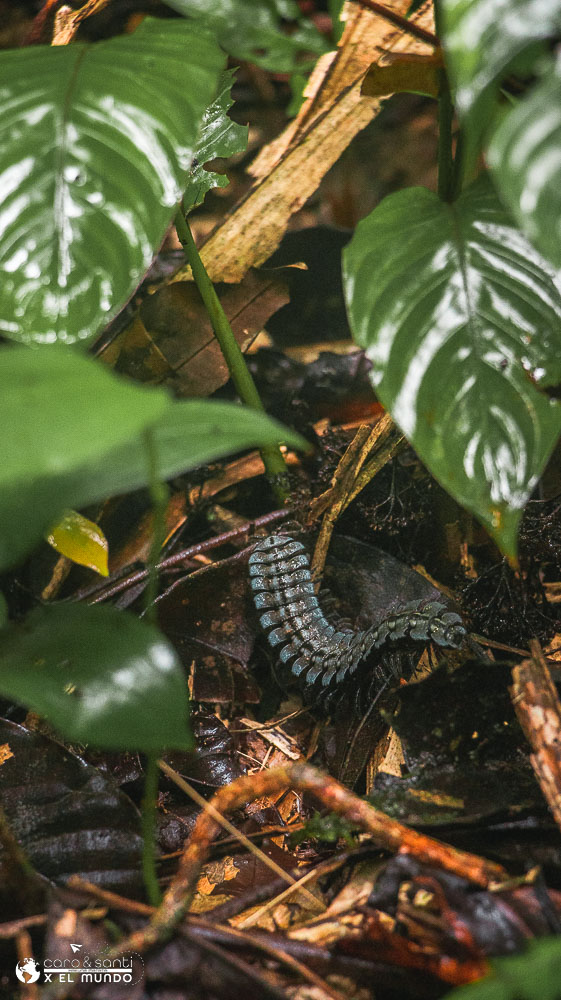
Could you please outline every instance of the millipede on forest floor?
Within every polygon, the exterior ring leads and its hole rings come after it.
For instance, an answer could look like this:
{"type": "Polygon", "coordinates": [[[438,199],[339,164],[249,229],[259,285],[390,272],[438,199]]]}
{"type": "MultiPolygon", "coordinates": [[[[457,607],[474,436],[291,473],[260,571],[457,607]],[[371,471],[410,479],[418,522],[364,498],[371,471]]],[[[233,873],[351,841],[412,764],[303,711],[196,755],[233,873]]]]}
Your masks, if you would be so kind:
{"type": "MultiPolygon", "coordinates": [[[[441,647],[460,648],[466,636],[466,630],[459,615],[448,610],[444,604],[436,601],[424,601],[407,605],[364,630],[336,627],[327,620],[317,598],[304,545],[288,535],[271,535],[257,544],[249,559],[249,572],[255,607],[260,613],[260,622],[271,646],[278,649],[278,658],[302,689],[307,702],[329,703],[333,695],[370,658],[373,651],[381,651],[372,669],[382,684],[387,682],[387,673],[384,669],[384,658],[396,648],[433,643],[441,647]]],[[[391,671],[395,673],[395,665],[391,662],[391,671]]]]}

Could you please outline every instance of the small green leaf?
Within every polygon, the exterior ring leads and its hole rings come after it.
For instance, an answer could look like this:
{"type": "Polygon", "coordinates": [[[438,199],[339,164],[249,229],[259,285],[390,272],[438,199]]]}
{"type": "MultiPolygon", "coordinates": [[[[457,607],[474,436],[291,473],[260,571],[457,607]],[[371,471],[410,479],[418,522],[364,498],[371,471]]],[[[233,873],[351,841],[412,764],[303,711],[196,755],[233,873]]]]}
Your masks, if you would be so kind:
{"type": "Polygon", "coordinates": [[[203,167],[207,162],[217,157],[229,157],[246,149],[248,136],[248,126],[243,126],[233,121],[226,115],[233,102],[231,91],[235,70],[228,70],[223,73],[219,83],[217,96],[214,101],[206,110],[204,114],[187,187],[183,199],[185,214],[202,202],[208,190],[214,187],[224,187],[228,185],[229,180],[226,175],[207,170],[203,167]]]}
{"type": "Polygon", "coordinates": [[[74,510],[67,510],[63,514],[61,519],[52,526],[46,537],[49,544],[60,554],[78,564],[90,568],[103,576],[108,576],[108,542],[100,526],[74,510]]]}
{"type": "Polygon", "coordinates": [[[496,185],[520,225],[537,248],[557,266],[561,268],[561,57],[555,61],[548,59],[546,71],[541,81],[505,115],[491,141],[487,160],[493,170],[496,185]]]}
{"type": "Polygon", "coordinates": [[[116,376],[97,361],[57,345],[36,350],[16,346],[0,350],[0,425],[4,428],[2,460],[0,467],[0,568],[15,563],[35,544],[67,507],[77,508],[148,484],[148,463],[143,432],[152,427],[157,450],[159,475],[165,479],[230,453],[283,440],[297,447],[306,447],[304,440],[267,416],[236,405],[202,400],[176,403],[162,390],[141,386],[116,376]]]}
{"type": "Polygon", "coordinates": [[[327,44],[310,20],[304,18],[294,0],[254,0],[250,3],[245,0],[165,0],[166,5],[188,18],[198,21],[215,33],[221,46],[236,60],[251,62],[273,72],[292,72],[300,65],[303,56],[311,54],[318,55],[328,50],[327,44]],[[288,31],[284,29],[284,22],[292,22],[288,31]]]}
{"type": "Polygon", "coordinates": [[[188,706],[186,678],[175,651],[157,629],[127,613],[110,607],[77,605],[39,607],[23,622],[13,626],[3,634],[0,656],[0,694],[30,708],[42,716],[67,740],[113,749],[126,749],[158,753],[165,748],[189,748],[191,741],[187,726],[188,706]]]}
{"type": "Polygon", "coordinates": [[[481,981],[458,988],[447,994],[445,1000],[559,1000],[561,977],[561,941],[559,937],[547,939],[530,940],[523,954],[491,961],[492,973],[481,981]]]}
{"type": "Polygon", "coordinates": [[[203,114],[214,97],[224,58],[214,39],[197,26],[180,21],[145,19],[133,34],[119,36],[90,45],[83,43],[57,47],[36,46],[3,52],[0,62],[0,123],[3,139],[0,149],[0,332],[17,341],[43,343],[88,341],[120,310],[146,271],[165,234],[186,184],[203,114]]]}
{"type": "Polygon", "coordinates": [[[424,188],[407,189],[387,197],[359,226],[344,254],[345,287],[351,326],[356,339],[373,363],[372,380],[382,403],[389,410],[432,473],[456,499],[479,518],[508,555],[514,557],[519,518],[561,430],[561,407],[540,391],[541,387],[561,382],[561,287],[556,274],[511,222],[487,178],[482,178],[450,206],[424,188]]]}
{"type": "MultiPolygon", "coordinates": [[[[513,69],[531,70],[524,59],[529,47],[555,36],[561,31],[561,0],[441,0],[444,26],[444,44],[449,70],[455,86],[455,101],[458,112],[470,130],[481,136],[494,112],[499,85],[513,69]]],[[[542,50],[535,48],[534,55],[542,50]]]]}

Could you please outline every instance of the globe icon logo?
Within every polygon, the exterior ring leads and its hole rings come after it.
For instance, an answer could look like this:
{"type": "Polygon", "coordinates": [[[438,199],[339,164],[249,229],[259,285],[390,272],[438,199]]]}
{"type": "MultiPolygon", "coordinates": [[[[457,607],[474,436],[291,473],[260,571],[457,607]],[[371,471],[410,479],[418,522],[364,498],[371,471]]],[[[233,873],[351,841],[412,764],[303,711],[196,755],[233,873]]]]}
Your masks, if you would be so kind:
{"type": "Polygon", "coordinates": [[[37,964],[33,958],[26,958],[16,965],[16,975],[19,981],[26,985],[35,983],[40,978],[40,971],[37,964]]]}

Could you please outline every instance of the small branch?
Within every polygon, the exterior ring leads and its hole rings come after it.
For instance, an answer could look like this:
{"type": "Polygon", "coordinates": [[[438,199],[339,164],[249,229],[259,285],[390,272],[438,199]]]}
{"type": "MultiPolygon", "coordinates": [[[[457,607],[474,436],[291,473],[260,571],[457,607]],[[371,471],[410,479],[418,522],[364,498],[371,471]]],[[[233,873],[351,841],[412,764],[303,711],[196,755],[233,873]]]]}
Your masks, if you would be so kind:
{"type": "Polygon", "coordinates": [[[0,940],[5,940],[14,938],[23,930],[34,927],[38,927],[46,925],[48,920],[48,916],[45,912],[41,914],[36,914],[0,924],[0,940]]]}
{"type": "MultiPolygon", "coordinates": [[[[229,322],[197,249],[188,223],[180,206],[176,214],[175,224],[178,237],[182,245],[196,284],[211,321],[212,326],[237,391],[242,401],[246,406],[264,413],[264,408],[253,379],[232,330],[229,322]]],[[[278,445],[271,445],[260,449],[267,476],[279,504],[284,504],[288,498],[289,491],[287,471],[283,456],[278,445]]]]}
{"type": "Polygon", "coordinates": [[[375,0],[353,0],[356,4],[377,14],[397,27],[405,33],[410,35],[434,47],[439,47],[439,40],[435,34],[423,28],[419,25],[385,6],[375,0]]]}
{"type": "MultiPolygon", "coordinates": [[[[216,926],[206,920],[189,915],[185,923],[177,927],[180,934],[191,941],[195,941],[200,944],[202,935],[222,945],[228,953],[232,947],[243,947],[266,955],[289,968],[304,979],[321,989],[336,1000],[343,1000],[342,995],[333,989],[323,979],[301,962],[286,953],[285,948],[290,947],[291,942],[281,942],[277,948],[271,942],[274,936],[267,934],[267,939],[254,934],[249,935],[235,928],[216,926]]],[[[153,916],[154,907],[123,897],[89,882],[77,876],[71,876],[66,884],[70,888],[85,892],[113,909],[140,915],[153,916]]],[[[318,866],[324,874],[324,866],[318,866]]],[[[222,953],[221,960],[227,960],[222,953]]]]}
{"type": "MultiPolygon", "coordinates": [[[[292,891],[298,889],[302,880],[298,880],[269,857],[244,834],[231,824],[212,804],[205,799],[184,779],[169,765],[161,759],[157,764],[163,772],[171,780],[203,810],[208,812],[211,817],[237,841],[256,857],[267,867],[287,883],[292,891]]],[[[321,912],[325,909],[314,895],[304,889],[303,894],[307,896],[309,906],[316,910],[321,912]]]]}
{"type": "MultiPolygon", "coordinates": [[[[360,829],[371,834],[378,846],[392,852],[409,853],[421,862],[454,873],[484,888],[502,881],[506,874],[502,866],[449,846],[406,827],[359,798],[338,782],[305,763],[299,763],[244,776],[219,789],[209,804],[220,814],[228,813],[259,797],[280,792],[288,788],[312,794],[329,810],[343,816],[360,829]]],[[[159,941],[168,940],[187,913],[201,867],[208,855],[211,844],[222,828],[210,811],[206,810],[199,815],[194,829],[188,841],[177,872],[148,926],[132,934],[111,951],[111,958],[131,952],[144,952],[159,941]]]]}
{"type": "MultiPolygon", "coordinates": [[[[284,509],[267,513],[252,521],[248,521],[236,528],[222,533],[204,541],[195,544],[159,562],[156,567],[159,572],[166,571],[182,565],[194,556],[214,549],[226,543],[250,536],[254,530],[284,519],[290,515],[291,511],[284,509]]],[[[104,583],[85,588],[75,593],[72,598],[72,602],[85,601],[92,598],[91,604],[111,599],[130,587],[147,579],[150,571],[146,568],[129,574],[108,584],[104,583]]]]}
{"type": "Polygon", "coordinates": [[[530,759],[544,796],[557,823],[561,829],[561,704],[545,658],[538,641],[531,641],[530,646],[532,658],[513,668],[513,686],[509,689],[518,720],[533,751],[530,759]]]}

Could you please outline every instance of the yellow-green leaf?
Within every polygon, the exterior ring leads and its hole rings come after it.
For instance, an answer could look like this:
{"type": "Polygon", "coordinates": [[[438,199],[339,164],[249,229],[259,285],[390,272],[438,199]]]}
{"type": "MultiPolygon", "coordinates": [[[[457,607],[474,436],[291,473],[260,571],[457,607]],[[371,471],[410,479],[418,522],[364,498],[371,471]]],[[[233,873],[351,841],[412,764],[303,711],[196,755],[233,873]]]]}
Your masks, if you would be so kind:
{"type": "Polygon", "coordinates": [[[46,536],[49,543],[56,551],[70,559],[74,562],[88,567],[103,576],[108,576],[108,545],[106,537],[99,526],[76,511],[66,510],[59,521],[54,525],[46,536]]]}

